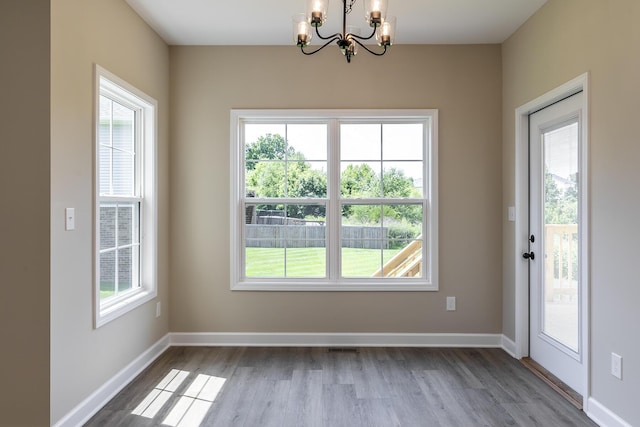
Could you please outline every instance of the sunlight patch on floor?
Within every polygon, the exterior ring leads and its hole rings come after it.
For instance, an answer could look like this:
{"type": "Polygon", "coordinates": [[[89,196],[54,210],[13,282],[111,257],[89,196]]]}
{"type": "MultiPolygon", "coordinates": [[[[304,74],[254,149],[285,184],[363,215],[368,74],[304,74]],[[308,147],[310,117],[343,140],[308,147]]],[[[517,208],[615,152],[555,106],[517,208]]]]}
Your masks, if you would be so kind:
{"type": "MultiPolygon", "coordinates": [[[[202,421],[225,383],[226,379],[209,375],[199,374],[190,384],[161,424],[171,427],[199,427],[202,421]]],[[[131,413],[146,418],[154,418],[188,377],[191,372],[172,369],[141,402],[131,413]]]]}

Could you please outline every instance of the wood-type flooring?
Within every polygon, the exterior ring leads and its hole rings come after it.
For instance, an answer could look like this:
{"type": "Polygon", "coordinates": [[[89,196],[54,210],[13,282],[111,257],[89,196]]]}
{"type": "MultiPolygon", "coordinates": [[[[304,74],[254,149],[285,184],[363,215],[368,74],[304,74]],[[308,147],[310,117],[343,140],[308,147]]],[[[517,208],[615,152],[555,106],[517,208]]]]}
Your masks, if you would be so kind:
{"type": "Polygon", "coordinates": [[[359,348],[355,351],[330,351],[326,348],[203,347],[171,347],[95,415],[85,426],[173,426],[177,427],[220,426],[265,427],[269,426],[378,427],[405,426],[446,427],[485,426],[596,426],[587,416],[564,399],[518,362],[500,349],[444,348],[359,348]]]}

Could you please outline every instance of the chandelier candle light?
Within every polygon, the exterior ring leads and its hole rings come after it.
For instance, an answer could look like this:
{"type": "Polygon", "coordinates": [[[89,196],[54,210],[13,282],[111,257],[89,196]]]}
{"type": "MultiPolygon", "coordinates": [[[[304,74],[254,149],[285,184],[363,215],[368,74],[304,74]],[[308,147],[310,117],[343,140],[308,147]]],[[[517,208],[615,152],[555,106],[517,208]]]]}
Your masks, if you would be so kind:
{"type": "Polygon", "coordinates": [[[326,21],[328,5],[328,0],[309,0],[307,14],[293,15],[293,24],[294,40],[304,55],[311,55],[323,49],[335,41],[349,64],[352,56],[356,54],[360,46],[373,55],[380,56],[385,54],[388,46],[394,44],[396,17],[386,17],[387,5],[387,0],[364,0],[365,20],[373,30],[367,38],[359,35],[360,29],[353,26],[347,26],[346,17],[352,10],[356,0],[343,0],[343,24],[342,33],[338,33],[325,37],[320,34],[318,29],[326,21]],[[326,43],[314,50],[306,51],[305,47],[309,45],[313,36],[311,27],[315,27],[315,34],[326,43]],[[375,36],[378,45],[384,49],[376,52],[367,47],[361,41],[371,40],[375,36]]]}

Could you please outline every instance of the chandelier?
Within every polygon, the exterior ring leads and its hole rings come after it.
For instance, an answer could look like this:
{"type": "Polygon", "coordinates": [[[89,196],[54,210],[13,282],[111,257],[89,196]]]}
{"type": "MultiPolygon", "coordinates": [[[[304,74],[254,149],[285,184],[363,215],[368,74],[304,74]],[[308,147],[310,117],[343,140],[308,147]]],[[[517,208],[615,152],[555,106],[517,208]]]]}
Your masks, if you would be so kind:
{"type": "Polygon", "coordinates": [[[360,27],[347,26],[347,15],[352,11],[356,0],[343,0],[343,21],[342,32],[325,37],[320,34],[319,29],[326,21],[328,5],[328,0],[309,0],[306,14],[293,15],[293,34],[295,43],[305,55],[315,54],[335,41],[349,64],[352,56],[356,55],[359,46],[375,56],[383,56],[394,41],[396,17],[386,17],[387,5],[387,0],[364,0],[365,20],[372,29],[371,34],[367,36],[360,36],[360,27]],[[304,50],[311,42],[313,35],[311,27],[315,27],[315,34],[325,43],[313,50],[304,50]],[[375,51],[367,47],[362,42],[373,38],[375,36],[378,45],[382,50],[375,51]]]}

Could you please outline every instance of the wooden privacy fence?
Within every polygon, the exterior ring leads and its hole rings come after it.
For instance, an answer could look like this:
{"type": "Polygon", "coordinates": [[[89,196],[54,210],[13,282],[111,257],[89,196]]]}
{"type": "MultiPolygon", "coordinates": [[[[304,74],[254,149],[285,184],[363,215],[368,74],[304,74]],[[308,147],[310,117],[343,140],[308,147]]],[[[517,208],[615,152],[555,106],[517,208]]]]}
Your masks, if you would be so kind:
{"type": "MultiPolygon", "coordinates": [[[[287,225],[255,224],[245,224],[245,241],[247,247],[274,248],[283,248],[326,247],[326,227],[319,225],[287,225]]],[[[350,226],[342,226],[342,247],[370,249],[388,249],[389,245],[388,234],[388,229],[384,227],[350,226]]]]}

